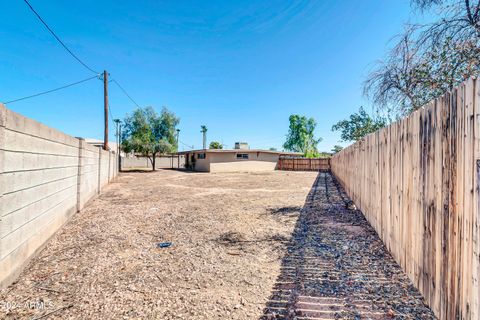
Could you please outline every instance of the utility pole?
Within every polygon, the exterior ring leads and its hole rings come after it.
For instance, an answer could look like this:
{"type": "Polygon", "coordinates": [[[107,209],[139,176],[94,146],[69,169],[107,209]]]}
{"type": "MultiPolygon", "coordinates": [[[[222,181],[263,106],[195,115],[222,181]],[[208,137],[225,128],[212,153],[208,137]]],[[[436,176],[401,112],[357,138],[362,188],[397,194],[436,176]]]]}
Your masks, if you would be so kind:
{"type": "Polygon", "coordinates": [[[121,171],[121,142],[122,142],[121,138],[121,134],[122,130],[121,123],[119,123],[119,127],[118,142],[118,160],[119,164],[118,165],[119,171],[121,171]]]}
{"type": "Polygon", "coordinates": [[[109,150],[108,141],[108,74],[106,70],[105,69],[103,74],[104,86],[104,150],[109,150]]]}
{"type": "Polygon", "coordinates": [[[206,133],[208,129],[207,129],[206,125],[202,125],[201,127],[201,131],[203,134],[203,149],[206,149],[206,133]]]}
{"type": "Polygon", "coordinates": [[[178,153],[179,149],[179,137],[180,129],[176,129],[176,133],[177,133],[176,137],[177,151],[178,153]]]}
{"type": "Polygon", "coordinates": [[[116,125],[116,143],[117,149],[116,147],[117,158],[118,168],[120,168],[120,133],[119,129],[120,123],[120,119],[115,119],[113,120],[116,125]]]}
{"type": "Polygon", "coordinates": [[[119,126],[120,120],[118,119],[114,119],[113,121],[116,125],[116,129],[115,127],[116,132],[115,137],[116,138],[117,150],[115,151],[118,151],[119,141],[119,126]]]}
{"type": "Polygon", "coordinates": [[[179,137],[180,129],[177,128],[176,131],[177,134],[176,135],[177,152],[177,168],[180,168],[180,159],[179,150],[180,152],[179,147],[179,137]]]}

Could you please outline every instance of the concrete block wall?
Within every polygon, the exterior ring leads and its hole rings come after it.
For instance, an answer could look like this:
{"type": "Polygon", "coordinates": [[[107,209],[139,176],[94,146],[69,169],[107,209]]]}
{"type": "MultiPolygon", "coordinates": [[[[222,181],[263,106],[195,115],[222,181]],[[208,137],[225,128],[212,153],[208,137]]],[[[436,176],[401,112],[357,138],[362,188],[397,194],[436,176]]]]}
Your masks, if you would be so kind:
{"type": "MultiPolygon", "coordinates": [[[[162,155],[164,156],[156,156],[156,169],[169,168],[181,168],[181,169],[185,168],[185,158],[182,156],[179,157],[177,156],[162,155]]],[[[132,157],[122,157],[121,164],[122,162],[122,169],[128,170],[129,169],[153,169],[150,160],[146,157],[134,156],[132,157]]]]}
{"type": "Polygon", "coordinates": [[[84,140],[72,137],[12,111],[0,104],[0,287],[4,287],[13,281],[28,261],[73,214],[83,208],[86,202],[100,192],[100,188],[116,177],[118,171],[115,165],[115,153],[104,151],[99,148],[87,145],[84,140]]]}

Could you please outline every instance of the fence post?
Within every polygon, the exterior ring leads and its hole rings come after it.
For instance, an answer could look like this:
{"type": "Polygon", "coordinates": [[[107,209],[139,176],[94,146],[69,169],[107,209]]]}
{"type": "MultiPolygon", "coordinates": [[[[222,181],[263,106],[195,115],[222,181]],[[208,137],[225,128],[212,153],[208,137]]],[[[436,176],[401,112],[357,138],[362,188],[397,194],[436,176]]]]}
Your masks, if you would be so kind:
{"type": "Polygon", "coordinates": [[[118,172],[118,160],[117,153],[115,150],[114,155],[115,153],[114,162],[114,167],[113,178],[114,180],[117,176],[118,172]]]}
{"type": "Polygon", "coordinates": [[[101,190],[101,164],[102,152],[102,148],[100,147],[97,149],[99,150],[98,163],[98,181],[97,194],[100,194],[101,190]]]}
{"type": "Polygon", "coordinates": [[[108,179],[107,177],[108,184],[110,182],[111,178],[111,151],[108,151],[108,179]]]}
{"type": "Polygon", "coordinates": [[[81,207],[81,192],[82,182],[83,168],[84,162],[83,164],[84,152],[84,148],[85,140],[82,138],[77,138],[79,142],[78,149],[78,161],[77,182],[77,200],[76,209],[78,213],[82,208],[81,207]]]}
{"type": "MultiPolygon", "coordinates": [[[[0,216],[4,215],[3,214],[4,205],[2,200],[6,185],[5,180],[3,173],[5,169],[5,138],[6,116],[6,107],[0,103],[0,216]]],[[[1,252],[1,247],[0,250],[1,252]]]]}

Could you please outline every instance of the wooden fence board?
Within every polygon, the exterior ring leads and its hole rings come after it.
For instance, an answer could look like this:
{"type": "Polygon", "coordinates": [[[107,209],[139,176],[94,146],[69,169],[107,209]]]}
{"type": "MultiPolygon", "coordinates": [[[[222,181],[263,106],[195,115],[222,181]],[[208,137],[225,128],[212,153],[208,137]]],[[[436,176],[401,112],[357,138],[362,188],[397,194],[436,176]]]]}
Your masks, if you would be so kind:
{"type": "Polygon", "coordinates": [[[330,158],[300,158],[284,157],[280,157],[278,161],[277,168],[278,170],[297,171],[326,171],[330,170],[330,158]]]}
{"type": "Polygon", "coordinates": [[[424,296],[426,301],[440,319],[480,319],[480,212],[480,86],[477,79],[470,79],[451,92],[440,97],[403,119],[366,137],[362,140],[334,155],[331,160],[331,169],[356,204],[383,240],[386,246],[424,296]]]}

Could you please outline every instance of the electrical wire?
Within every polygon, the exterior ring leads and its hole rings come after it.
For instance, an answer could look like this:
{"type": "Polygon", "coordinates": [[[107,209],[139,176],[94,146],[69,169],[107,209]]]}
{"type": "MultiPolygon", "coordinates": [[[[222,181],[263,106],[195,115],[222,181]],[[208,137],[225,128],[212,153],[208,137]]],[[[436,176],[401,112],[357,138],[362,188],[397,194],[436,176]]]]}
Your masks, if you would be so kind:
{"type": "Polygon", "coordinates": [[[42,92],[16,99],[5,102],[2,103],[5,104],[9,104],[13,103],[27,99],[43,95],[53,92],[57,91],[83,83],[93,79],[98,78],[99,75],[97,75],[92,77],[75,82],[61,87],[42,92]]]}
{"type": "Polygon", "coordinates": [[[193,145],[189,145],[185,143],[180,140],[179,141],[180,143],[189,148],[193,149],[195,147],[193,145]]]}
{"type": "MultiPolygon", "coordinates": [[[[68,47],[52,29],[40,15],[33,7],[28,0],[23,0],[29,8],[45,27],[60,44],[68,53],[84,67],[97,75],[101,74],[96,71],[79,58],[73,51],[68,48],[68,47]]],[[[108,82],[114,82],[121,90],[136,106],[140,108],[139,104],[138,104],[118,81],[113,79],[108,82]]],[[[15,100],[8,102],[10,103],[36,96],[41,94],[39,94],[15,100]]],[[[62,89],[64,87],[56,89],[46,92],[46,93],[62,89]]],[[[43,94],[45,93],[40,93],[43,94]]]]}
{"type": "Polygon", "coordinates": [[[110,103],[108,105],[108,110],[110,119],[115,126],[115,120],[114,122],[115,118],[113,116],[111,109],[112,109],[110,103]]]}
{"type": "Polygon", "coordinates": [[[112,79],[112,83],[113,81],[123,92],[138,108],[140,108],[139,104],[135,101],[121,85],[114,79],[112,79]]]}
{"type": "Polygon", "coordinates": [[[90,67],[85,63],[67,47],[65,44],[55,33],[42,18],[36,11],[28,1],[29,0],[24,0],[24,1],[30,9],[36,16],[47,29],[63,47],[69,54],[88,70],[96,74],[100,73],[96,71],[90,67]]]}

